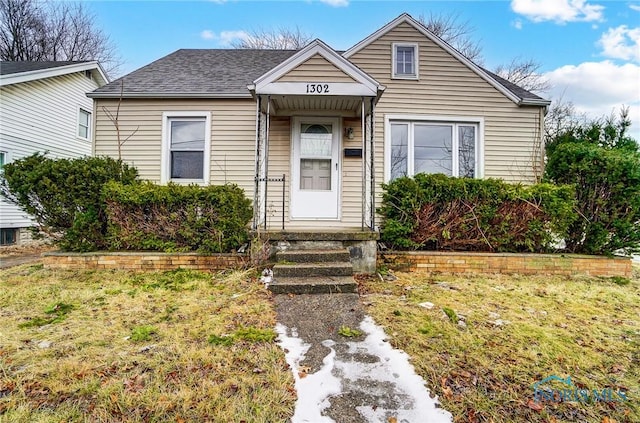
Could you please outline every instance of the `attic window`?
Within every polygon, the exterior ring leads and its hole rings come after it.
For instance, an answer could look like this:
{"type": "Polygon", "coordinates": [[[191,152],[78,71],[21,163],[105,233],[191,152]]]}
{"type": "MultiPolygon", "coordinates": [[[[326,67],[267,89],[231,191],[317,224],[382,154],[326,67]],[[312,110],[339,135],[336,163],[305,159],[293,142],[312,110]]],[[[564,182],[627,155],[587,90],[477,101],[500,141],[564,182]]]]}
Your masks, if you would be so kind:
{"type": "Polygon", "coordinates": [[[394,43],[392,46],[392,61],[393,59],[392,68],[392,78],[401,79],[418,79],[418,44],[406,44],[394,43]]]}
{"type": "Polygon", "coordinates": [[[85,70],[84,74],[86,78],[91,79],[92,79],[92,71],[90,70],[85,70]]]}

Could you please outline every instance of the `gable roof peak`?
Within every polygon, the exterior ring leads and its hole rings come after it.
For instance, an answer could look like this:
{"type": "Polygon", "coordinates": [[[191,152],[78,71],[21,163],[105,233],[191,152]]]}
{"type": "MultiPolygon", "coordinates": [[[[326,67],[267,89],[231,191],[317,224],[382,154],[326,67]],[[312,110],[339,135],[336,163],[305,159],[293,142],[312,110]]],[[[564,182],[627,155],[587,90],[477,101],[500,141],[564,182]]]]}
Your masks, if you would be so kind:
{"type": "Polygon", "coordinates": [[[343,55],[347,59],[363,49],[401,24],[406,22],[413,27],[428,39],[450,54],[460,62],[512,101],[518,105],[527,105],[548,106],[550,101],[543,99],[528,91],[510,82],[505,80],[481,67],[465,56],[448,43],[428,29],[425,25],[417,20],[407,13],[403,13],[366,38],[347,50],[343,55]]]}

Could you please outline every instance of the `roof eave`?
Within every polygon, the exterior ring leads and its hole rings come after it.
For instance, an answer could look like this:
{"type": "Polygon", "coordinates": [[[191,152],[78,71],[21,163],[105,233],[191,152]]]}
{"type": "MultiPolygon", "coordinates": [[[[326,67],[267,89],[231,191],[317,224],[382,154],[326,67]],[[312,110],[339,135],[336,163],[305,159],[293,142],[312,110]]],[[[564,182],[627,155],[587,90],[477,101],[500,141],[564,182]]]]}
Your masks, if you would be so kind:
{"type": "Polygon", "coordinates": [[[205,92],[195,93],[168,93],[164,92],[146,93],[128,93],[126,92],[122,94],[118,92],[109,93],[97,92],[89,92],[86,97],[99,99],[102,98],[150,98],[156,99],[161,98],[205,98],[214,99],[218,98],[223,99],[236,98],[243,99],[252,97],[250,92],[237,93],[209,93],[205,92]]]}
{"type": "Polygon", "coordinates": [[[551,102],[550,100],[542,99],[543,98],[537,99],[533,99],[525,98],[521,100],[519,104],[525,106],[548,106],[552,103],[551,102]]]}
{"type": "Polygon", "coordinates": [[[86,70],[97,70],[98,74],[99,86],[103,86],[110,81],[98,61],[88,61],[86,62],[30,71],[16,73],[2,76],[0,80],[0,86],[4,86],[58,76],[69,74],[86,70]]]}

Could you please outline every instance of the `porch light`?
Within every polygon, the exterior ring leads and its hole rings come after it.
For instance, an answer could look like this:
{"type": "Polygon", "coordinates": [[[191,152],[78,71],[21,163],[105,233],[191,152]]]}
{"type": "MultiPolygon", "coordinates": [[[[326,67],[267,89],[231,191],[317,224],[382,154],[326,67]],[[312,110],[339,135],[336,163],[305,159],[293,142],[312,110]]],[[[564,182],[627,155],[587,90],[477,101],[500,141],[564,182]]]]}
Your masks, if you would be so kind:
{"type": "Polygon", "coordinates": [[[345,128],[345,135],[349,140],[353,140],[354,138],[354,130],[352,127],[349,127],[345,128]]]}

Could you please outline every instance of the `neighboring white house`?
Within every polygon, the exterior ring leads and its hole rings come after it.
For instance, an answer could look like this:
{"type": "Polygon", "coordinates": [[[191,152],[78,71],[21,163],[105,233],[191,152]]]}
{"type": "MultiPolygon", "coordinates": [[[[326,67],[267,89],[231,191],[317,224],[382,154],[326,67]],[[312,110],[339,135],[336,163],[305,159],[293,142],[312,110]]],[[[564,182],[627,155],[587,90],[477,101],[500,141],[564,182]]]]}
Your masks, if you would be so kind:
{"type": "MultiPolygon", "coordinates": [[[[11,62],[1,61],[0,66],[0,168],[6,164],[37,152],[47,153],[50,157],[69,158],[90,155],[93,135],[93,101],[85,95],[109,82],[105,74],[97,61],[35,62],[11,62]]],[[[30,238],[30,233],[25,229],[33,224],[29,217],[17,207],[0,198],[0,245],[19,243],[30,238]]]]}

